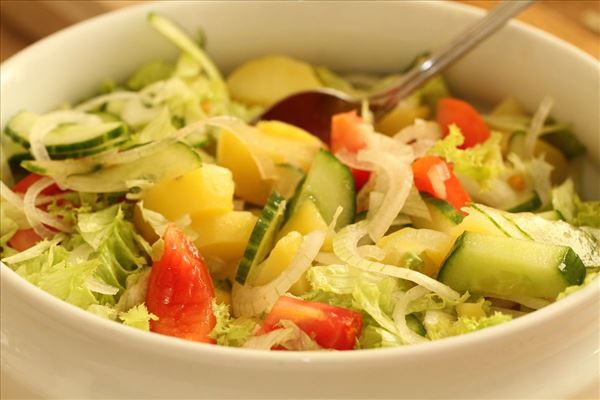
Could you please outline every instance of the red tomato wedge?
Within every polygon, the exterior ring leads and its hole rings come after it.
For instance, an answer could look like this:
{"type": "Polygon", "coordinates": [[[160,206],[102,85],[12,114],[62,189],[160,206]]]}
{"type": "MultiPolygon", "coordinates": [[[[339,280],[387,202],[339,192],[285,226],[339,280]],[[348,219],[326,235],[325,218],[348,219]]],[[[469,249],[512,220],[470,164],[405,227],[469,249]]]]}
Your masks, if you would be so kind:
{"type": "Polygon", "coordinates": [[[463,134],[465,139],[460,148],[464,149],[472,147],[477,144],[485,142],[490,136],[489,129],[480,115],[471,105],[461,100],[453,98],[444,98],[438,101],[436,118],[441,127],[444,136],[448,134],[449,130],[449,125],[456,124],[463,134]]]}
{"type": "MultiPolygon", "coordinates": [[[[33,173],[28,175],[13,186],[12,191],[16,193],[25,193],[34,183],[43,178],[44,177],[33,173]]],[[[43,190],[41,194],[48,196],[58,194],[64,192],[55,184],[50,186],[43,190]]]]}
{"type": "Polygon", "coordinates": [[[458,210],[462,212],[461,208],[465,206],[470,200],[469,196],[454,173],[452,166],[447,164],[441,157],[430,155],[418,159],[413,162],[412,167],[415,185],[419,191],[427,193],[437,198],[443,199],[447,201],[458,210]],[[443,185],[443,189],[440,188],[439,185],[443,185]]]}
{"type": "Polygon", "coordinates": [[[23,229],[17,230],[8,242],[9,246],[20,252],[28,249],[36,244],[43,239],[31,228],[27,229],[23,229]]]}
{"type": "Polygon", "coordinates": [[[215,295],[213,284],[207,268],[202,257],[195,246],[187,239],[182,231],[172,225],[167,228],[163,238],[164,242],[164,252],[160,260],[154,263],[151,270],[146,297],[146,305],[149,311],[157,316],[159,320],[150,322],[150,331],[200,342],[215,343],[209,336],[216,322],[212,309],[212,301],[215,295]]]}
{"type": "MultiPolygon", "coordinates": [[[[359,126],[363,121],[361,117],[357,115],[356,111],[348,112],[337,114],[332,117],[331,128],[331,149],[334,154],[338,151],[344,149],[352,153],[356,153],[367,146],[363,139],[360,131],[359,126]]],[[[368,180],[371,172],[362,170],[351,168],[355,183],[355,191],[360,190],[368,180]]]]}
{"type": "Polygon", "coordinates": [[[280,320],[290,320],[311,337],[323,348],[342,350],[350,350],[354,348],[357,338],[361,331],[362,325],[362,315],[355,311],[322,303],[305,301],[287,296],[280,296],[263,323],[258,334],[265,333],[278,329],[280,320]]]}

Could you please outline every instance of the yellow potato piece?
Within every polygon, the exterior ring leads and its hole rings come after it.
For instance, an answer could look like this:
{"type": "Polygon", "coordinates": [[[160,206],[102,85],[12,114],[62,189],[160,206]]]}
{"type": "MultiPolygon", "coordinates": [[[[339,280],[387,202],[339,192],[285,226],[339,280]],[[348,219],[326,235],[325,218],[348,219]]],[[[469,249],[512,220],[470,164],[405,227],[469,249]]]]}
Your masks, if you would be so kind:
{"type": "MultiPolygon", "coordinates": [[[[298,206],[288,220],[279,233],[277,237],[281,238],[293,231],[299,232],[300,234],[305,235],[315,230],[327,230],[328,226],[321,215],[313,201],[307,200],[298,206]]],[[[332,251],[332,237],[328,234],[322,247],[322,250],[328,252],[332,251]]]]}
{"type": "Polygon", "coordinates": [[[246,247],[251,233],[258,218],[248,211],[232,211],[224,214],[203,217],[193,216],[191,227],[197,233],[198,237],[194,242],[201,254],[205,257],[216,257],[226,262],[241,258],[246,247]]]}
{"type": "MultiPolygon", "coordinates": [[[[299,233],[293,230],[277,241],[268,258],[256,267],[256,272],[251,278],[252,285],[261,286],[267,284],[276,278],[288,267],[298,251],[303,241],[303,236],[299,233]]],[[[300,295],[307,291],[311,288],[310,284],[304,275],[290,288],[290,292],[295,295],[300,295]]]]}
{"type": "Polygon", "coordinates": [[[316,137],[304,130],[295,126],[279,121],[261,121],[256,126],[261,135],[259,136],[262,149],[266,151],[275,164],[288,163],[300,167],[306,172],[310,167],[315,156],[319,149],[323,147],[323,143],[316,137]]]}
{"type": "Polygon", "coordinates": [[[319,88],[321,84],[312,68],[309,64],[284,56],[267,56],[248,61],[233,71],[227,79],[227,85],[232,98],[246,104],[253,105],[267,106],[295,92],[319,88]]]}
{"type": "Polygon", "coordinates": [[[323,145],[322,141],[318,138],[305,130],[290,124],[284,122],[272,120],[273,121],[261,121],[255,126],[258,130],[267,135],[291,140],[318,147],[322,147],[323,145]]]}
{"type": "Polygon", "coordinates": [[[177,178],[159,182],[143,195],[144,207],[161,214],[173,222],[185,214],[192,216],[207,216],[225,213],[233,209],[233,202],[234,184],[231,172],[225,168],[210,164],[205,164],[200,168],[189,172],[177,178]]]}
{"type": "MultiPolygon", "coordinates": [[[[394,257],[394,251],[398,255],[411,251],[420,256],[424,262],[424,273],[433,277],[440,268],[443,261],[450,251],[455,238],[449,235],[447,240],[440,240],[439,245],[434,248],[424,246],[414,235],[415,228],[404,228],[382,238],[377,244],[377,246],[384,249],[390,255],[387,257],[394,257]]],[[[384,262],[388,263],[390,261],[384,258],[384,262]]]]}
{"type": "Polygon", "coordinates": [[[257,160],[253,154],[249,145],[243,139],[228,131],[222,130],[220,134],[217,149],[217,160],[218,164],[230,170],[235,184],[235,194],[242,199],[256,205],[264,205],[271,191],[271,182],[262,179],[257,160]]]}
{"type": "Polygon", "coordinates": [[[416,119],[426,119],[429,115],[430,111],[428,106],[423,105],[419,105],[415,99],[408,99],[398,103],[395,108],[381,118],[375,125],[376,131],[392,137],[402,129],[414,123],[416,119]]]}

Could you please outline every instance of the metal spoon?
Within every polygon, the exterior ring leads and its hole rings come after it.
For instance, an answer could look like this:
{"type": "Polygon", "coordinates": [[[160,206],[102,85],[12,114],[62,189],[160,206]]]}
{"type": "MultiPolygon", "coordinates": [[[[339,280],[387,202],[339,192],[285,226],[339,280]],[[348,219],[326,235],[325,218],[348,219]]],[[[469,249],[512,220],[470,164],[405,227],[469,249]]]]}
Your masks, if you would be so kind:
{"type": "MultiPolygon", "coordinates": [[[[374,112],[376,117],[383,115],[392,109],[402,99],[418,88],[435,75],[469,51],[504,25],[508,20],[517,15],[536,0],[503,0],[499,5],[495,7],[482,19],[459,34],[447,44],[436,51],[428,58],[408,71],[396,84],[368,97],[370,107],[374,112]]],[[[362,99],[356,98],[337,90],[331,89],[320,89],[295,93],[277,102],[260,115],[256,120],[277,120],[286,122],[302,128],[321,138],[324,142],[329,143],[331,118],[334,114],[360,108],[362,99]]]]}

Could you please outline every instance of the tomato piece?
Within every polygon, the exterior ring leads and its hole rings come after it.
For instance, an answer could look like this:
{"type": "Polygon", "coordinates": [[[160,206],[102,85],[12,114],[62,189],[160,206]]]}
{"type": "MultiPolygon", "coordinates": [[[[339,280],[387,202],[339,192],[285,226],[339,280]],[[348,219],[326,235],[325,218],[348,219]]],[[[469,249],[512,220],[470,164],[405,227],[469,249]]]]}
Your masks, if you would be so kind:
{"type": "Polygon", "coordinates": [[[441,198],[449,202],[455,208],[461,212],[461,208],[465,206],[470,200],[469,196],[458,179],[454,174],[452,166],[448,164],[439,156],[429,155],[418,159],[413,162],[412,167],[415,185],[419,191],[427,193],[437,198],[441,198]],[[447,170],[449,177],[439,176],[444,183],[445,193],[442,195],[436,191],[435,184],[431,181],[430,172],[433,168],[437,168],[438,165],[447,170]]]}
{"type": "Polygon", "coordinates": [[[36,244],[43,239],[31,228],[27,229],[18,229],[8,242],[9,246],[20,252],[28,249],[36,244]]]}
{"type": "Polygon", "coordinates": [[[357,338],[360,334],[362,326],[362,315],[355,311],[322,303],[306,301],[286,296],[280,296],[261,326],[259,334],[266,333],[278,329],[280,320],[289,320],[293,322],[302,330],[314,339],[321,347],[340,350],[350,350],[354,348],[357,338]]]}
{"type": "Polygon", "coordinates": [[[463,144],[459,147],[463,149],[472,147],[477,144],[485,142],[490,136],[489,129],[480,115],[471,105],[461,100],[453,98],[444,98],[438,101],[436,118],[442,129],[443,136],[447,135],[449,131],[449,125],[456,124],[461,131],[465,139],[463,144]]]}
{"type": "MultiPolygon", "coordinates": [[[[340,113],[333,116],[331,123],[331,149],[333,153],[344,149],[352,153],[356,153],[367,146],[360,132],[359,126],[363,121],[361,117],[357,115],[356,111],[349,111],[351,112],[340,113]]],[[[350,168],[354,178],[356,191],[360,190],[368,180],[371,172],[358,169],[350,168]]]]}
{"type": "MultiPolygon", "coordinates": [[[[43,178],[43,176],[32,173],[28,175],[13,186],[12,191],[16,193],[25,193],[34,183],[43,178]]],[[[48,187],[40,193],[47,196],[58,194],[64,192],[55,184],[48,187]]]]}
{"type": "Polygon", "coordinates": [[[160,260],[154,263],[151,270],[146,297],[146,306],[150,312],[158,316],[159,320],[150,322],[150,331],[200,342],[215,343],[209,336],[216,322],[212,309],[212,301],[215,296],[213,284],[204,260],[194,245],[185,237],[184,233],[173,225],[169,225],[163,237],[164,243],[164,251],[160,260]]]}

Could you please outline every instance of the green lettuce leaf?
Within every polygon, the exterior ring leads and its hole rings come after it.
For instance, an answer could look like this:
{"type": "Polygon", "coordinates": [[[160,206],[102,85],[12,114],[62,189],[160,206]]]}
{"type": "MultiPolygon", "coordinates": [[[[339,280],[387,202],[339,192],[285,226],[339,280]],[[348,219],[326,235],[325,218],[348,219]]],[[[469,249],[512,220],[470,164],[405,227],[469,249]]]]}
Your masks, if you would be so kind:
{"type": "Polygon", "coordinates": [[[162,61],[153,61],[143,66],[134,73],[127,81],[126,86],[132,90],[138,91],[151,84],[161,80],[168,79],[174,71],[174,66],[170,63],[162,61]]]}
{"type": "Polygon", "coordinates": [[[216,340],[217,344],[227,346],[236,347],[240,347],[255,333],[258,328],[258,321],[254,319],[241,317],[236,319],[231,318],[228,304],[218,303],[214,300],[212,304],[212,309],[216,319],[216,324],[209,336],[216,340]]]}
{"type": "Polygon", "coordinates": [[[118,318],[126,325],[142,330],[149,331],[150,327],[150,320],[158,320],[157,316],[149,312],[144,304],[140,304],[132,308],[125,312],[118,313],[118,318]]]}
{"type": "Polygon", "coordinates": [[[559,186],[552,190],[552,206],[560,215],[565,221],[575,226],[585,226],[595,228],[600,228],[600,201],[582,201],[576,192],[573,181],[569,178],[559,186]]]}
{"type": "Polygon", "coordinates": [[[557,296],[556,301],[560,300],[578,291],[587,286],[595,279],[600,275],[600,272],[588,272],[582,284],[580,285],[575,285],[567,287],[566,289],[557,296]]]}
{"type": "Polygon", "coordinates": [[[498,312],[494,312],[491,316],[487,316],[479,318],[465,317],[457,317],[452,314],[443,311],[435,310],[425,312],[424,324],[428,337],[432,340],[469,333],[506,322],[513,318],[509,315],[498,312]]]}
{"type": "Polygon", "coordinates": [[[454,169],[457,174],[471,179],[478,183],[482,188],[487,188],[491,181],[506,170],[502,157],[500,142],[502,137],[499,133],[493,131],[490,137],[486,142],[464,150],[458,148],[464,141],[464,137],[457,125],[451,124],[449,134],[443,139],[435,143],[433,147],[429,150],[429,154],[439,155],[449,162],[454,163],[454,169]]]}

